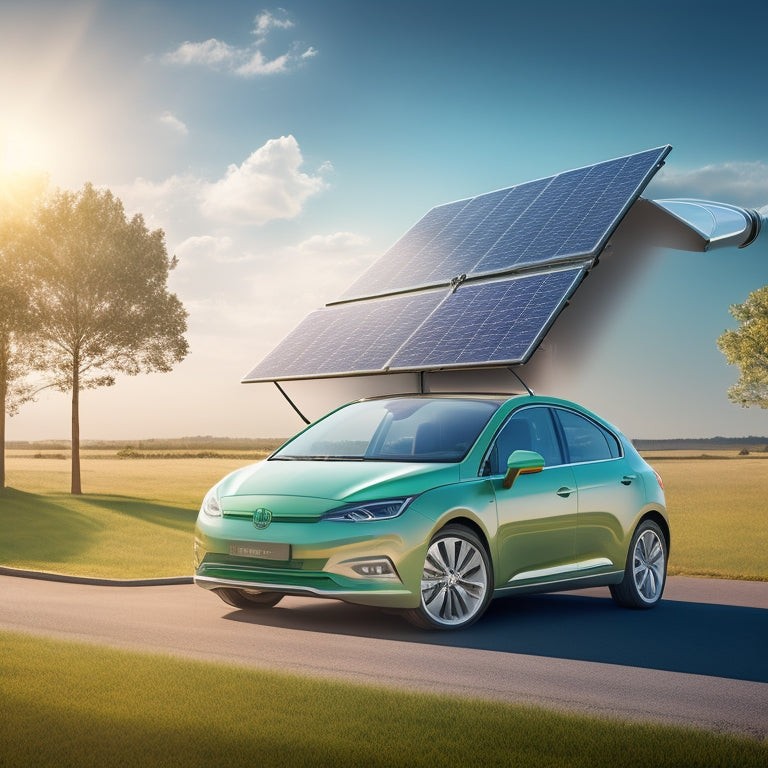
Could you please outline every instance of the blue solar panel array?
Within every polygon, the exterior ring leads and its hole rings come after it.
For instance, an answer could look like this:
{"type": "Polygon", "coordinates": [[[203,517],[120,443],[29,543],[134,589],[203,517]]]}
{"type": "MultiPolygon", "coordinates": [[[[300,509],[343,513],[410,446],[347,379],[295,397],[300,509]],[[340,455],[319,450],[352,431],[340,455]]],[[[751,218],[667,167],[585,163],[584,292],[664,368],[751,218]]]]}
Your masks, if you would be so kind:
{"type": "Polygon", "coordinates": [[[495,274],[534,264],[549,264],[580,256],[593,256],[600,250],[623,216],[655,172],[670,149],[664,147],[582,168],[433,209],[410,230],[341,297],[345,300],[447,283],[454,276],[495,274]]]}
{"type": "Polygon", "coordinates": [[[522,362],[535,348],[584,275],[585,269],[580,267],[553,272],[540,273],[508,279],[462,286],[457,292],[449,295],[395,354],[389,366],[389,371],[426,369],[444,367],[476,367],[486,365],[508,365],[522,362]]]}
{"type": "Polygon", "coordinates": [[[246,381],[324,377],[357,373],[380,372],[385,368],[394,351],[402,346],[407,339],[445,297],[445,291],[433,291],[389,297],[322,308],[312,313],[245,377],[246,381]]]}
{"type": "Polygon", "coordinates": [[[431,291],[332,306],[314,312],[246,377],[247,381],[293,378],[309,378],[356,373],[392,372],[447,367],[465,367],[519,363],[532,351],[583,276],[586,269],[579,267],[463,286],[455,292],[431,291]]]}
{"type": "Polygon", "coordinates": [[[285,340],[243,379],[248,382],[524,363],[529,359],[621,220],[672,149],[666,146],[437,207],[428,212],[337,301],[309,315],[285,340]]]}

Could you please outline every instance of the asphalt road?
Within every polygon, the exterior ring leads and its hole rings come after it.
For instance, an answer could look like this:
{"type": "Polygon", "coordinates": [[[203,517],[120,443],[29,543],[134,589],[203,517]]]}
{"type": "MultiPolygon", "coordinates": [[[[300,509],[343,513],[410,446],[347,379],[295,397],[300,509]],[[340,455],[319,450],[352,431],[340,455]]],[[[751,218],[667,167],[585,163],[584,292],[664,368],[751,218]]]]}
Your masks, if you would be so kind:
{"type": "Polygon", "coordinates": [[[768,583],[670,578],[663,603],[647,613],[615,608],[605,588],[576,593],[496,600],[479,624],[458,633],[429,633],[413,629],[398,616],[363,607],[307,598],[286,598],[273,609],[244,611],[231,608],[207,591],[191,585],[131,587],[81,585],[0,576],[0,629],[188,657],[408,689],[539,705],[559,710],[642,721],[657,721],[764,738],[768,736],[768,583]]]}

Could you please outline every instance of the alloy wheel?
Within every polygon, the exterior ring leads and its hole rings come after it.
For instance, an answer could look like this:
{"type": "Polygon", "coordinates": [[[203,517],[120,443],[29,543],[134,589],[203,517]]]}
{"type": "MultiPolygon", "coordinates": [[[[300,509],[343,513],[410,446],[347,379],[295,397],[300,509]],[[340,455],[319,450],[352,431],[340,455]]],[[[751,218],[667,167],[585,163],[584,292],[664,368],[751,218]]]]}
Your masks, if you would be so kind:
{"type": "Polygon", "coordinates": [[[421,581],[422,608],[436,625],[454,626],[467,624],[484,608],[489,587],[488,570],[483,555],[475,544],[460,536],[451,535],[434,540],[428,549],[421,581]]]}
{"type": "Polygon", "coordinates": [[[657,533],[652,529],[646,529],[638,538],[635,545],[633,557],[633,577],[637,592],[641,599],[648,603],[655,603],[658,599],[664,586],[665,562],[664,547],[657,533]]]}

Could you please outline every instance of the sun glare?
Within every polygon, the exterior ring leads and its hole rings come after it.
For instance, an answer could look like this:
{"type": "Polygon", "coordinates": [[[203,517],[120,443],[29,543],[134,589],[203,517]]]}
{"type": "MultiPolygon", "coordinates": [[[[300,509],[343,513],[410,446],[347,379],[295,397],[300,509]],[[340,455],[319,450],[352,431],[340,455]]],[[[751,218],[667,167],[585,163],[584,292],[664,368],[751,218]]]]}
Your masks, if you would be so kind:
{"type": "Polygon", "coordinates": [[[25,216],[32,208],[36,199],[43,193],[48,184],[48,174],[45,168],[45,159],[40,151],[41,144],[31,137],[27,137],[20,133],[6,133],[0,127],[0,222],[20,216],[25,216]]]}
{"type": "Polygon", "coordinates": [[[25,134],[19,131],[13,132],[3,132],[0,128],[0,174],[4,175],[27,174],[25,173],[45,171],[45,149],[43,143],[31,134],[25,134]]]}

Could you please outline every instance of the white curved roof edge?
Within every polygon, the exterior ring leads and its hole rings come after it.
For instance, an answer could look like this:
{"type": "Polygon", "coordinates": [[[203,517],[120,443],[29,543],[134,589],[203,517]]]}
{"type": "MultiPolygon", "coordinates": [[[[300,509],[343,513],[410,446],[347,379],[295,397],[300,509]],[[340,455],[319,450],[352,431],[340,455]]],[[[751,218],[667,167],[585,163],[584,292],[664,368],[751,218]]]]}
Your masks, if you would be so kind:
{"type": "Polygon", "coordinates": [[[720,202],[682,198],[680,199],[643,200],[644,203],[650,203],[660,212],[673,221],[686,227],[689,234],[690,250],[704,251],[730,246],[745,247],[755,240],[764,224],[768,227],[768,205],[757,211],[720,202]]]}

